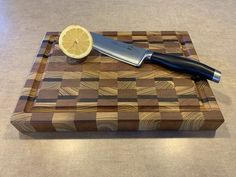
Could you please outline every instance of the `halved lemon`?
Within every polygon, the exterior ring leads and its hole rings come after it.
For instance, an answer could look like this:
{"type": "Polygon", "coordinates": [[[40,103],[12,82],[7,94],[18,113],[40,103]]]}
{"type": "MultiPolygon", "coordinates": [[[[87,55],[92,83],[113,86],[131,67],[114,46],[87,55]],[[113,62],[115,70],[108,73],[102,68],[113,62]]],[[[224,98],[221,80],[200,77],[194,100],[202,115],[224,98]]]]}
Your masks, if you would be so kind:
{"type": "Polygon", "coordinates": [[[80,59],[85,57],[91,52],[93,43],[92,37],[89,31],[82,27],[78,25],[70,25],[64,29],[60,35],[59,40],[59,46],[63,53],[72,58],[76,59],[80,59]]]}

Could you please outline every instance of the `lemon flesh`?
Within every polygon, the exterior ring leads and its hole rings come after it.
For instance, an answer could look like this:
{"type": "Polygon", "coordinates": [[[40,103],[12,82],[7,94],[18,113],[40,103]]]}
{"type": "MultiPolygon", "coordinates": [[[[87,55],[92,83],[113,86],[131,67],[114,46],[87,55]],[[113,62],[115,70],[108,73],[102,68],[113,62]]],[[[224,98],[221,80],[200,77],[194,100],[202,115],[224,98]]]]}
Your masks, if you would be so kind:
{"type": "Polygon", "coordinates": [[[79,59],[81,59],[85,57],[91,52],[93,43],[92,37],[89,31],[88,31],[84,28],[78,25],[72,25],[65,28],[60,35],[59,40],[59,46],[63,53],[72,58],[79,59]]]}

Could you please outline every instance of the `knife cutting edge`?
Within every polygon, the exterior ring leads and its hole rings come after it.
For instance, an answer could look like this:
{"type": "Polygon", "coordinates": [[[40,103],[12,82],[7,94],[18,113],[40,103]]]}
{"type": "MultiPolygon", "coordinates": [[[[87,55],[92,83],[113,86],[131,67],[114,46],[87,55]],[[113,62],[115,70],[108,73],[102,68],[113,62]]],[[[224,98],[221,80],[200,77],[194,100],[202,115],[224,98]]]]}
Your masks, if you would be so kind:
{"type": "Polygon", "coordinates": [[[215,69],[200,62],[195,61],[185,57],[169,54],[165,54],[137,47],[133,45],[122,42],[91,32],[93,40],[93,48],[102,53],[120,61],[124,62],[139,68],[144,60],[148,60],[151,62],[156,63],[160,65],[169,69],[190,74],[194,76],[200,77],[202,79],[208,79],[215,82],[219,83],[221,76],[221,72],[215,69]]]}

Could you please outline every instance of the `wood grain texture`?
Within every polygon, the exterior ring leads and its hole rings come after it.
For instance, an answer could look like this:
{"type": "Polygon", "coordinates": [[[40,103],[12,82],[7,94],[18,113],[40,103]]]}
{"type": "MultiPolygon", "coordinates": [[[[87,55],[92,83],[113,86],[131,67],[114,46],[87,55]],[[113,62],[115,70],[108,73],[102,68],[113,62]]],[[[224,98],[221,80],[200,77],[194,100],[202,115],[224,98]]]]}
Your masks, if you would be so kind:
{"type": "MultiPolygon", "coordinates": [[[[11,123],[21,132],[49,131],[110,131],[165,130],[215,130],[222,124],[224,120],[208,82],[206,80],[196,81],[189,75],[168,70],[160,66],[146,62],[139,68],[137,68],[113,59],[93,50],[83,63],[74,64],[72,65],[67,62],[67,58],[58,47],[58,42],[59,32],[48,32],[42,42],[41,46],[26,82],[18,102],[14,113],[11,119],[11,123]]],[[[198,58],[188,33],[183,31],[125,31],[119,32],[113,31],[99,32],[106,36],[155,51],[186,56],[198,61],[198,58]]]]}

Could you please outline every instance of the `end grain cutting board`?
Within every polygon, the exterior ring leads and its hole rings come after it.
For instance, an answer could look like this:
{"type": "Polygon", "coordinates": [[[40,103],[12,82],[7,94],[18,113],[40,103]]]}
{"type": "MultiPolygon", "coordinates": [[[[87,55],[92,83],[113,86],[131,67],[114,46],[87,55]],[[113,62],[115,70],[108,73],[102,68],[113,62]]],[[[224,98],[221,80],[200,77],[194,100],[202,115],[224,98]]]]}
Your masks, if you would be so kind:
{"type": "MultiPolygon", "coordinates": [[[[21,132],[54,131],[101,131],[105,130],[114,131],[124,131],[128,130],[132,131],[143,130],[215,130],[222,124],[224,120],[217,104],[216,100],[208,83],[206,80],[198,81],[193,81],[190,75],[175,72],[150,63],[144,63],[141,68],[137,68],[113,59],[93,50],[83,63],[79,64],[71,65],[67,63],[67,58],[58,47],[58,42],[59,32],[48,32],[43,41],[22,92],[13,115],[10,122],[21,132]]],[[[187,32],[173,31],[129,31],[125,32],[108,31],[99,33],[117,40],[119,40],[156,51],[182,55],[198,60],[197,56],[190,38],[187,32]]]]}

